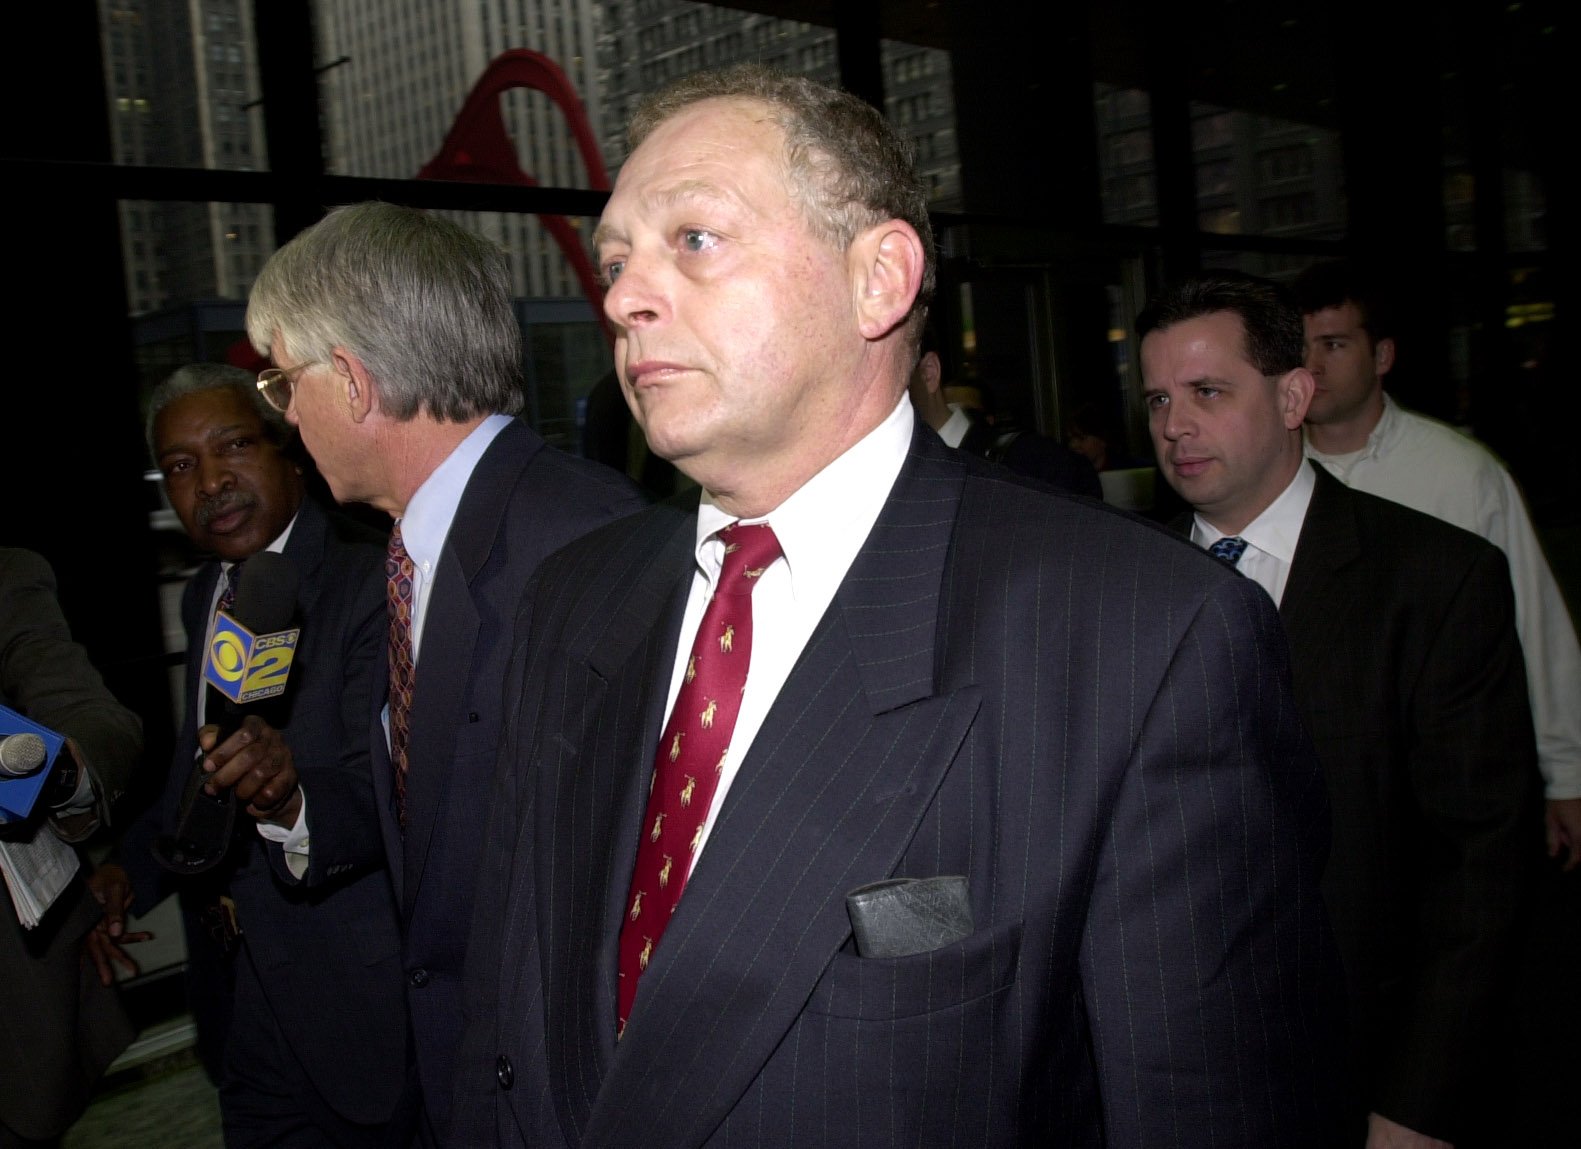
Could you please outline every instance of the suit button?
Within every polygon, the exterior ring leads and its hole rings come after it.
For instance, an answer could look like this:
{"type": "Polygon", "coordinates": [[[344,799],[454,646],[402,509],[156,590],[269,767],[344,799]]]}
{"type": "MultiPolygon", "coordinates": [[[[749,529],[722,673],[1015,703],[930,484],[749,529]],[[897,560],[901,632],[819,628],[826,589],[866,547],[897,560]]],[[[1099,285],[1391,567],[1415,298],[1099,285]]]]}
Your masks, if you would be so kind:
{"type": "Polygon", "coordinates": [[[496,1076],[501,1089],[510,1089],[514,1081],[514,1073],[512,1064],[509,1058],[502,1054],[497,1057],[496,1066],[496,1076]]]}
{"type": "Polygon", "coordinates": [[[423,968],[416,968],[409,972],[409,984],[415,988],[424,988],[429,982],[430,976],[427,970],[423,968]]]}

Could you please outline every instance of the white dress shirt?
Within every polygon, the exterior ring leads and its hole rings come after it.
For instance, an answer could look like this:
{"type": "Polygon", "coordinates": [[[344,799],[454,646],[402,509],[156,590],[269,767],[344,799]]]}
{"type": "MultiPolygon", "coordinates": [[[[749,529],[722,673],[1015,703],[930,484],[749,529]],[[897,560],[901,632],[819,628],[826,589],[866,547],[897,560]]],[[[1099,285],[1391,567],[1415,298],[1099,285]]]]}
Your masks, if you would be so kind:
{"type": "Polygon", "coordinates": [[[1572,620],[1512,475],[1486,447],[1446,424],[1401,408],[1385,393],[1383,414],[1360,452],[1325,456],[1308,445],[1305,451],[1350,487],[1395,501],[1480,535],[1501,548],[1508,560],[1515,599],[1517,629],[1522,649],[1546,795],[1551,799],[1581,797],[1581,650],[1572,620]]]}
{"type": "Polygon", "coordinates": [[[962,408],[960,404],[951,403],[947,405],[952,413],[949,418],[938,430],[939,437],[951,448],[958,448],[972,425],[970,417],[962,408]]]}
{"type": "MultiPolygon", "coordinates": [[[[802,486],[770,514],[741,522],[768,522],[781,546],[783,556],[768,567],[752,592],[753,634],[749,671],[726,762],[719,779],[693,864],[703,851],[725,797],[771,707],[870,532],[904,463],[911,442],[914,417],[909,399],[903,397],[885,421],[802,486]]],[[[679,640],[665,714],[674,706],[693,642],[722,566],[724,545],[713,533],[736,520],[718,508],[704,490],[696,522],[696,565],[679,640]]]]}
{"type": "MultiPolygon", "coordinates": [[[[399,521],[403,544],[414,565],[412,620],[413,665],[418,664],[423,629],[439,556],[472,473],[493,439],[512,421],[510,416],[494,414],[484,419],[429,476],[413,495],[399,521]]],[[[387,706],[384,723],[388,739],[387,706]]]]}
{"type": "MultiPolygon", "coordinates": [[[[1309,464],[1304,461],[1283,493],[1237,535],[1249,544],[1236,565],[1241,572],[1264,588],[1277,606],[1281,600],[1301,531],[1315,485],[1315,476],[1309,464]]],[[[1197,514],[1193,518],[1191,540],[1205,549],[1227,536],[1197,514]]]]}

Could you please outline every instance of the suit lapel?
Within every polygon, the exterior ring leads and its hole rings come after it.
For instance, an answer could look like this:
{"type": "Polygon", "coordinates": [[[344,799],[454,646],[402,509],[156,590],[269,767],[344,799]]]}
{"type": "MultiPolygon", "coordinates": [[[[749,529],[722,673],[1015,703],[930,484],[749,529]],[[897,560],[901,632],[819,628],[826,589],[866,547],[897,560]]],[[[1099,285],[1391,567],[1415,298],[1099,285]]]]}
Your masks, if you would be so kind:
{"type": "Polygon", "coordinates": [[[418,896],[430,841],[451,780],[456,718],[469,688],[467,669],[471,665],[478,636],[479,621],[465,575],[454,551],[448,546],[441,551],[435,582],[435,593],[427,609],[424,624],[424,635],[443,636],[444,658],[427,659],[420,653],[414,686],[406,784],[407,825],[402,836],[403,902],[409,918],[418,896]]]}
{"type": "MultiPolygon", "coordinates": [[[[1321,629],[1332,624],[1332,609],[1325,590],[1333,585],[1331,575],[1361,557],[1362,548],[1347,489],[1323,467],[1307,460],[1302,463],[1315,471],[1315,484],[1280,601],[1279,612],[1291,639],[1306,638],[1313,627],[1319,628],[1316,637],[1321,639],[1321,629]]],[[[1189,539],[1194,521],[1189,510],[1174,517],[1168,524],[1171,530],[1189,539]]]]}
{"type": "Polygon", "coordinates": [[[1280,613],[1293,646],[1323,637],[1320,632],[1332,627],[1336,606],[1330,601],[1336,584],[1332,574],[1357,560],[1363,554],[1358,531],[1343,485],[1322,467],[1308,462],[1314,468],[1316,480],[1280,604],[1280,613]]]}
{"type": "Polygon", "coordinates": [[[402,895],[404,915],[408,920],[418,899],[430,841],[450,784],[459,717],[469,689],[489,687],[469,681],[480,623],[472,586],[498,542],[511,493],[522,470],[543,443],[521,420],[512,420],[491,442],[468,480],[439,559],[431,598],[426,608],[413,692],[408,751],[407,798],[408,822],[402,837],[402,895]]]}
{"type": "Polygon", "coordinates": [[[541,1007],[551,1032],[549,1071],[561,1120],[569,1128],[582,1129],[614,1050],[617,950],[620,921],[646,797],[652,752],[659,739],[675,647],[694,564],[695,492],[687,507],[659,506],[632,521],[636,528],[590,556],[588,585],[597,587],[583,599],[573,579],[566,579],[566,594],[576,602],[558,611],[560,645],[584,653],[585,670],[572,687],[578,698],[563,700],[562,712],[589,714],[584,730],[560,729],[555,738],[539,740],[531,767],[536,789],[534,809],[520,819],[516,856],[530,861],[517,865],[506,920],[536,919],[545,1005],[536,1003],[537,985],[516,976],[517,959],[508,957],[501,972],[502,1025],[509,1029],[541,1007]]]}
{"type": "Polygon", "coordinates": [[[320,591],[316,575],[324,559],[329,523],[322,510],[308,498],[304,498],[283,551],[284,555],[297,569],[300,575],[297,610],[299,619],[312,616],[313,608],[320,591]]]}
{"type": "Polygon", "coordinates": [[[398,821],[394,787],[393,764],[390,757],[384,715],[388,695],[389,663],[388,641],[381,643],[374,672],[377,686],[372,696],[374,705],[370,720],[371,743],[370,758],[373,791],[392,884],[397,905],[405,907],[404,886],[404,840],[398,821]]]}
{"type": "MultiPolygon", "coordinates": [[[[974,689],[934,696],[935,652],[941,582],[962,486],[962,470],[947,448],[919,435],[884,510],[751,746],[653,962],[585,1126],[586,1144],[688,1147],[702,1143],[734,1106],[794,1023],[828,962],[850,937],[844,897],[851,888],[892,875],[969,728],[978,704],[974,689]],[[640,1112],[630,1101],[638,1096],[658,1100],[640,1112]]],[[[608,896],[599,959],[612,995],[616,936],[635,843],[641,788],[628,785],[608,896]]],[[[656,692],[667,685],[676,640],[663,642],[656,692]]],[[[651,754],[657,723],[644,720],[644,754],[651,754]]],[[[577,1019],[613,1033],[613,1016],[577,1019]]],[[[646,761],[635,774],[646,780],[646,761]]]]}

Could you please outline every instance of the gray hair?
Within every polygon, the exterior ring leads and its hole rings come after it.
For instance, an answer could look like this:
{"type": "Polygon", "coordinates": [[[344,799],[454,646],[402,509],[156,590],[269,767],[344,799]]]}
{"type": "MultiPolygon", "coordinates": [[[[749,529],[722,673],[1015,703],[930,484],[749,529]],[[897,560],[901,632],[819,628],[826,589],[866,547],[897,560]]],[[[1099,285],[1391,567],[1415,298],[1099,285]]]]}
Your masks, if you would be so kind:
{"type": "Polygon", "coordinates": [[[814,233],[844,251],[860,231],[889,219],[900,219],[911,225],[921,239],[925,256],[922,280],[912,311],[913,341],[917,339],[936,285],[936,252],[929,214],[927,189],[915,170],[912,143],[892,128],[878,109],[848,92],[799,76],[789,75],[753,62],[687,75],[646,96],[637,108],[627,134],[631,151],[659,126],[695,103],[714,98],[749,99],[766,105],[785,139],[785,168],[794,195],[814,233]]]}
{"type": "Polygon", "coordinates": [[[334,348],[341,346],[361,360],[378,385],[383,410],[397,420],[410,420],[423,411],[439,421],[461,422],[492,413],[516,414],[523,406],[521,379],[522,338],[514,310],[507,261],[501,248],[447,219],[413,208],[371,201],[337,208],[280,248],[264,265],[250,293],[246,314],[247,335],[259,354],[270,355],[282,346],[294,365],[329,362],[334,348]]]}
{"type": "Polygon", "coordinates": [[[151,458],[158,463],[154,434],[155,423],[162,411],[174,402],[189,395],[205,391],[232,388],[242,393],[257,411],[265,429],[277,445],[286,448],[294,444],[295,432],[280,412],[270,405],[257,388],[255,375],[242,368],[226,364],[204,362],[183,365],[155,387],[149,398],[145,423],[145,438],[151,458]]]}

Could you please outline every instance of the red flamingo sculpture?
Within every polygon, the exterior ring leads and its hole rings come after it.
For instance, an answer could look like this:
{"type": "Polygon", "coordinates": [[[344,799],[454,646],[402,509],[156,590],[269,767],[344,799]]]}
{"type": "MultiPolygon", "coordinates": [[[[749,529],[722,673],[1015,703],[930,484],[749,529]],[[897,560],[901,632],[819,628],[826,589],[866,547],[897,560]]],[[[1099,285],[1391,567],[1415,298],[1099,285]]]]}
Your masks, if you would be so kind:
{"type": "MultiPolygon", "coordinates": [[[[517,184],[534,188],[539,181],[521,168],[516,149],[504,126],[499,97],[513,88],[527,88],[545,93],[563,113],[576,141],[592,190],[610,191],[610,181],[583,106],[565,72],[551,58],[531,49],[513,49],[503,52],[488,65],[471,90],[437,154],[420,169],[418,179],[517,184]]],[[[595,314],[607,342],[613,343],[613,334],[602,311],[603,293],[584,245],[563,214],[537,213],[540,221],[562,250],[595,314]]],[[[256,371],[269,365],[243,338],[227,350],[227,361],[256,371]]]]}
{"type": "MultiPolygon", "coordinates": [[[[419,170],[418,178],[538,186],[538,180],[521,168],[517,151],[504,125],[499,97],[511,89],[523,87],[546,93],[564,115],[577,144],[592,190],[609,191],[610,181],[580,98],[562,69],[550,58],[529,48],[505,50],[490,63],[474,85],[437,154],[419,170]]],[[[583,242],[564,216],[538,212],[540,222],[557,243],[572,268],[609,342],[614,338],[602,311],[603,293],[583,242]]]]}

